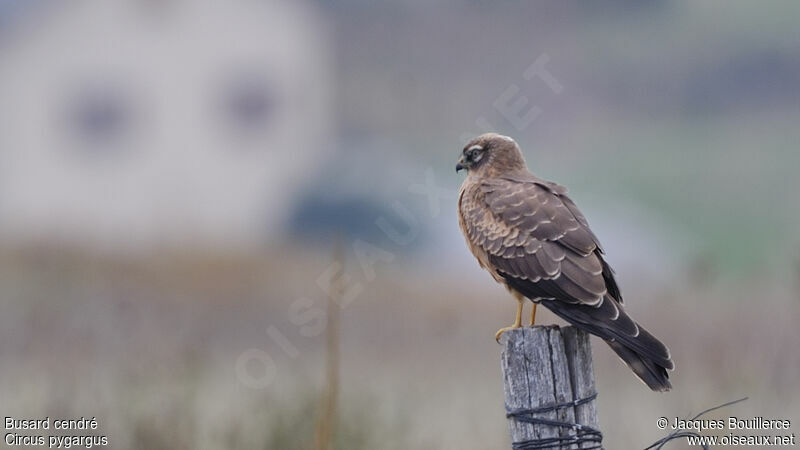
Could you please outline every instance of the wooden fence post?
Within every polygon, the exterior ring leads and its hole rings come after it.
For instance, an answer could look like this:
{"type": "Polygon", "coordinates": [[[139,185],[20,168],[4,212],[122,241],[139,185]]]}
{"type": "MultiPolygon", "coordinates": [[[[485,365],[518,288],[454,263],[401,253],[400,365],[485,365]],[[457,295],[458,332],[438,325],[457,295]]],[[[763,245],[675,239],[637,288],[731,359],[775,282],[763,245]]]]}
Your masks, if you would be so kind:
{"type": "Polygon", "coordinates": [[[535,326],[506,331],[502,336],[501,342],[504,346],[502,356],[505,400],[513,450],[552,449],[601,449],[602,435],[598,430],[595,400],[596,395],[591,352],[588,334],[573,327],[535,326]]]}

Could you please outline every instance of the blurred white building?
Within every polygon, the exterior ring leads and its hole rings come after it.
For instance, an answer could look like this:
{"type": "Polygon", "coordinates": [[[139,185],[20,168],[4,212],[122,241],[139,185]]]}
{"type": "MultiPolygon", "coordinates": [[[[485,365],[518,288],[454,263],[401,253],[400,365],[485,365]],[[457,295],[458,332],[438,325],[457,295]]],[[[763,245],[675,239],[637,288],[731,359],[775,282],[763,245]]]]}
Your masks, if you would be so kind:
{"type": "Polygon", "coordinates": [[[297,193],[317,170],[331,144],[330,82],[331,70],[325,25],[310,6],[292,1],[133,0],[127,1],[41,2],[3,34],[0,51],[0,239],[7,242],[58,241],[122,250],[177,245],[248,246],[275,235],[285,220],[297,193]]]}

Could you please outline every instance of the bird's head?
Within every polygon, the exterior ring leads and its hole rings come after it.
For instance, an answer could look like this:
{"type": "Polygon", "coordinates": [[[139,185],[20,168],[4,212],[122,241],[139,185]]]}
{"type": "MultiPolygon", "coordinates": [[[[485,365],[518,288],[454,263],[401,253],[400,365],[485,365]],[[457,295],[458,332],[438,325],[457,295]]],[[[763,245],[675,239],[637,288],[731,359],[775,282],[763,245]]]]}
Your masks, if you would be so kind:
{"type": "Polygon", "coordinates": [[[512,138],[495,133],[486,133],[470,141],[463,149],[456,166],[457,172],[465,168],[469,173],[481,176],[496,176],[509,172],[527,168],[520,148],[512,138]]]}

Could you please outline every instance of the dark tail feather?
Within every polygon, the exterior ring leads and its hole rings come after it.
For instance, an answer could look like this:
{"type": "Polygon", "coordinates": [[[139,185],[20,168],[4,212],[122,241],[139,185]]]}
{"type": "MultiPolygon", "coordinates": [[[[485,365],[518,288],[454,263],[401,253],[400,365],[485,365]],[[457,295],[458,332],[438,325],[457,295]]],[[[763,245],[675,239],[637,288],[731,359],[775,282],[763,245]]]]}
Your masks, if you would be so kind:
{"type": "MultiPolygon", "coordinates": [[[[583,306],[564,306],[554,302],[545,305],[558,305],[552,309],[555,313],[578,327],[598,336],[606,341],[609,345],[643,382],[654,391],[662,392],[670,390],[672,386],[669,381],[668,370],[674,370],[674,364],[665,345],[646,330],[631,320],[619,304],[615,305],[619,310],[619,316],[614,320],[604,320],[602,308],[595,308],[583,306]]],[[[613,301],[607,300],[605,304],[611,305],[613,301]]]]}
{"type": "Polygon", "coordinates": [[[672,386],[670,382],[666,368],[656,363],[652,360],[635,352],[624,344],[616,341],[606,340],[608,344],[617,354],[632,370],[648,387],[654,391],[663,392],[670,390],[672,386]]]}
{"type": "Polygon", "coordinates": [[[556,301],[543,302],[549,309],[570,323],[605,340],[638,377],[653,390],[661,392],[671,389],[667,370],[674,370],[674,364],[665,345],[629,317],[622,306],[610,297],[606,297],[600,305],[594,306],[556,301]]]}
{"type": "MultiPolygon", "coordinates": [[[[553,300],[541,301],[543,305],[562,318],[576,327],[595,335],[605,340],[638,377],[654,391],[666,391],[672,388],[666,372],[675,368],[667,347],[650,333],[636,323],[625,311],[621,303],[617,302],[612,296],[606,295],[598,304],[592,305],[579,302],[573,299],[569,301],[553,300]]],[[[529,298],[542,298],[542,292],[555,298],[571,298],[566,292],[562,291],[558,285],[552,281],[535,283],[504,275],[509,287],[529,298]]],[[[616,285],[613,290],[618,293],[616,285]]]]}

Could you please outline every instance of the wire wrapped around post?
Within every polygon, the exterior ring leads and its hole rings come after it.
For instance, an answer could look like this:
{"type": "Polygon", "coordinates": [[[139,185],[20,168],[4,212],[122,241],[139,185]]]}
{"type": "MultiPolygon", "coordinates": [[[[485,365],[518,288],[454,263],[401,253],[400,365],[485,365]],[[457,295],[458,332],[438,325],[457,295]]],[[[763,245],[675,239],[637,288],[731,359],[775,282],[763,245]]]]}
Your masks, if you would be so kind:
{"type": "Polygon", "coordinates": [[[556,449],[602,449],[602,435],[597,426],[596,398],[591,351],[588,334],[573,327],[538,326],[507,331],[503,335],[501,341],[503,345],[502,366],[504,381],[505,402],[513,450],[556,449]]]}

